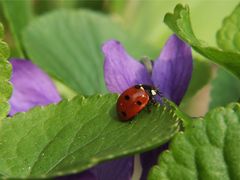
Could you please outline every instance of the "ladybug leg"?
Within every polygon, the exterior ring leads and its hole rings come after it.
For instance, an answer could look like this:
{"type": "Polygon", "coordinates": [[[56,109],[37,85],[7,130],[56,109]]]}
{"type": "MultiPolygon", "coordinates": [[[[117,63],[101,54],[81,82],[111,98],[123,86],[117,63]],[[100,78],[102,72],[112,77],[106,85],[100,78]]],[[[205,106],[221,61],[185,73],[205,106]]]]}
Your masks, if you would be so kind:
{"type": "Polygon", "coordinates": [[[150,105],[147,105],[146,108],[149,114],[151,111],[150,105]]]}
{"type": "Polygon", "coordinates": [[[162,92],[158,90],[156,92],[157,94],[160,98],[160,104],[168,108],[170,108],[169,104],[165,101],[163,100],[164,96],[162,92]]]}
{"type": "Polygon", "coordinates": [[[150,100],[150,104],[155,106],[159,105],[158,104],[154,97],[151,97],[150,100]]]}
{"type": "Polygon", "coordinates": [[[155,97],[150,97],[149,102],[146,107],[146,108],[149,114],[152,110],[153,109],[151,109],[153,105],[156,106],[158,105],[158,102],[153,98],[155,97]]]}
{"type": "Polygon", "coordinates": [[[165,97],[164,96],[162,92],[158,90],[156,90],[157,95],[161,98],[165,97]]]}
{"type": "Polygon", "coordinates": [[[164,101],[163,100],[164,96],[162,92],[158,90],[156,90],[156,94],[160,97],[160,103],[161,105],[165,105],[164,101]]]}

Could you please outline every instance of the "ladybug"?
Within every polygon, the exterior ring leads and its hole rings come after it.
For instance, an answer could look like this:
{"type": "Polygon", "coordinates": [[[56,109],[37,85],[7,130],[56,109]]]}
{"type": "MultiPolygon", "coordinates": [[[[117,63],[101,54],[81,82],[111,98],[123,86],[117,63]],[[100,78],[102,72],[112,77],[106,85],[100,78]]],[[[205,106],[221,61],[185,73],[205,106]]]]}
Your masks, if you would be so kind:
{"type": "Polygon", "coordinates": [[[163,97],[162,93],[154,87],[152,86],[140,84],[129,88],[122,93],[118,98],[116,107],[118,115],[121,121],[129,121],[141,111],[146,107],[148,107],[152,104],[156,104],[157,102],[155,98],[156,96],[163,97]]]}

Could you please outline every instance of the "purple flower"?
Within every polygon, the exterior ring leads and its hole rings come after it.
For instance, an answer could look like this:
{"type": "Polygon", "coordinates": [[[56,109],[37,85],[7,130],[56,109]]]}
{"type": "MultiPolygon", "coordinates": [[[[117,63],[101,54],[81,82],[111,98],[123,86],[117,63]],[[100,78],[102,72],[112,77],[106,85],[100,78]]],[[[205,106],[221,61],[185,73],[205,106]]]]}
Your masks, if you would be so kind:
{"type": "MultiPolygon", "coordinates": [[[[118,41],[112,40],[108,41],[103,45],[102,50],[105,56],[104,70],[104,74],[106,85],[109,91],[115,93],[121,93],[128,88],[134,85],[139,84],[143,84],[152,85],[159,89],[163,94],[167,98],[173,101],[179,105],[187,89],[189,82],[191,78],[192,70],[192,56],[190,47],[185,43],[179,39],[176,35],[172,35],[164,46],[160,55],[153,63],[152,73],[149,73],[146,67],[138,61],[137,61],[126,52],[122,45],[118,41]]],[[[161,149],[157,149],[152,151],[141,154],[141,160],[143,171],[141,179],[146,179],[147,174],[149,170],[156,162],[158,154],[161,152],[161,149]]]]}
{"type": "Polygon", "coordinates": [[[35,106],[39,105],[43,106],[52,103],[58,103],[61,99],[54,85],[48,76],[40,69],[29,61],[25,60],[14,59],[10,61],[12,65],[13,69],[12,78],[11,76],[11,81],[13,85],[13,91],[12,96],[10,100],[11,109],[9,115],[13,115],[18,112],[26,112],[31,108],[35,106]]]}
{"type": "Polygon", "coordinates": [[[122,158],[114,160],[109,161],[98,165],[85,171],[82,173],[77,174],[58,178],[58,180],[130,180],[132,176],[133,172],[133,158],[131,157],[124,157],[126,158],[122,158]]]}
{"type": "MultiPolygon", "coordinates": [[[[50,78],[40,69],[30,61],[17,59],[14,59],[10,61],[12,65],[13,69],[11,81],[13,85],[13,92],[12,96],[10,100],[11,109],[9,115],[12,116],[18,112],[24,112],[29,110],[29,109],[39,105],[43,106],[51,103],[55,103],[60,102],[61,98],[50,78]]],[[[59,179],[85,180],[108,180],[115,179],[117,180],[128,179],[132,176],[133,168],[132,157],[127,157],[107,162],[96,166],[79,174],[66,176],[58,178],[59,179]]]]}

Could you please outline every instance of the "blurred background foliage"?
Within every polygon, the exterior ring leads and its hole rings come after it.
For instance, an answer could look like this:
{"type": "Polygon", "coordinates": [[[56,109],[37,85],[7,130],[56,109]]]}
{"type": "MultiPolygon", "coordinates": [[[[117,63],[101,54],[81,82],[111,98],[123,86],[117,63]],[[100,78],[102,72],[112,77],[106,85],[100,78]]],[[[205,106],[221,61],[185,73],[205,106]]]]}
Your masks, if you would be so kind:
{"type": "MultiPolygon", "coordinates": [[[[47,0],[1,0],[0,20],[4,25],[6,33],[5,40],[10,44],[11,52],[11,57],[23,57],[28,58],[32,51],[27,51],[23,48],[22,37],[22,31],[35,19],[48,13],[61,9],[88,9],[95,12],[104,14],[121,27],[126,34],[138,43],[129,43],[126,39],[126,47],[129,53],[138,59],[146,55],[155,60],[159,54],[162,47],[172,32],[163,22],[164,15],[168,12],[172,12],[177,3],[188,4],[190,8],[191,14],[192,25],[195,32],[196,36],[212,45],[216,46],[216,32],[221,26],[223,19],[230,14],[239,2],[236,0],[227,0],[223,1],[213,0],[144,0],[47,0]]],[[[194,116],[204,115],[208,108],[212,108],[221,105],[225,105],[230,102],[238,100],[240,95],[240,82],[229,73],[209,62],[198,54],[194,52],[194,69],[191,83],[187,93],[181,106],[185,111],[194,116]]],[[[54,78],[57,86],[63,97],[67,98],[71,98],[77,93],[85,92],[70,85],[66,87],[57,75],[46,67],[40,62],[40,66],[54,78]]],[[[96,27],[107,33],[112,31],[101,25],[96,27]]],[[[107,92],[102,86],[100,92],[107,92]]],[[[96,57],[100,57],[100,47],[96,57]]],[[[98,69],[102,68],[102,64],[98,64],[98,69]]],[[[31,58],[36,56],[30,55],[31,58]]],[[[47,29],[50,27],[42,27],[47,29]]]]}

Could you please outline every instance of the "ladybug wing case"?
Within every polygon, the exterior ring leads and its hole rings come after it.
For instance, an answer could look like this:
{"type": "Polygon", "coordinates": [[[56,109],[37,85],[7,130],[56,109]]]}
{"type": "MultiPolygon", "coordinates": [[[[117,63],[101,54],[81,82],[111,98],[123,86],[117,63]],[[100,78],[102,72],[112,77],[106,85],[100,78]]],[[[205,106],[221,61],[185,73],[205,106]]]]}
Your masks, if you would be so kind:
{"type": "Polygon", "coordinates": [[[142,89],[137,89],[133,87],[132,87],[123,92],[118,99],[117,104],[117,110],[119,118],[124,121],[128,121],[129,120],[138,114],[141,110],[145,108],[149,101],[149,95],[142,89]]]}

